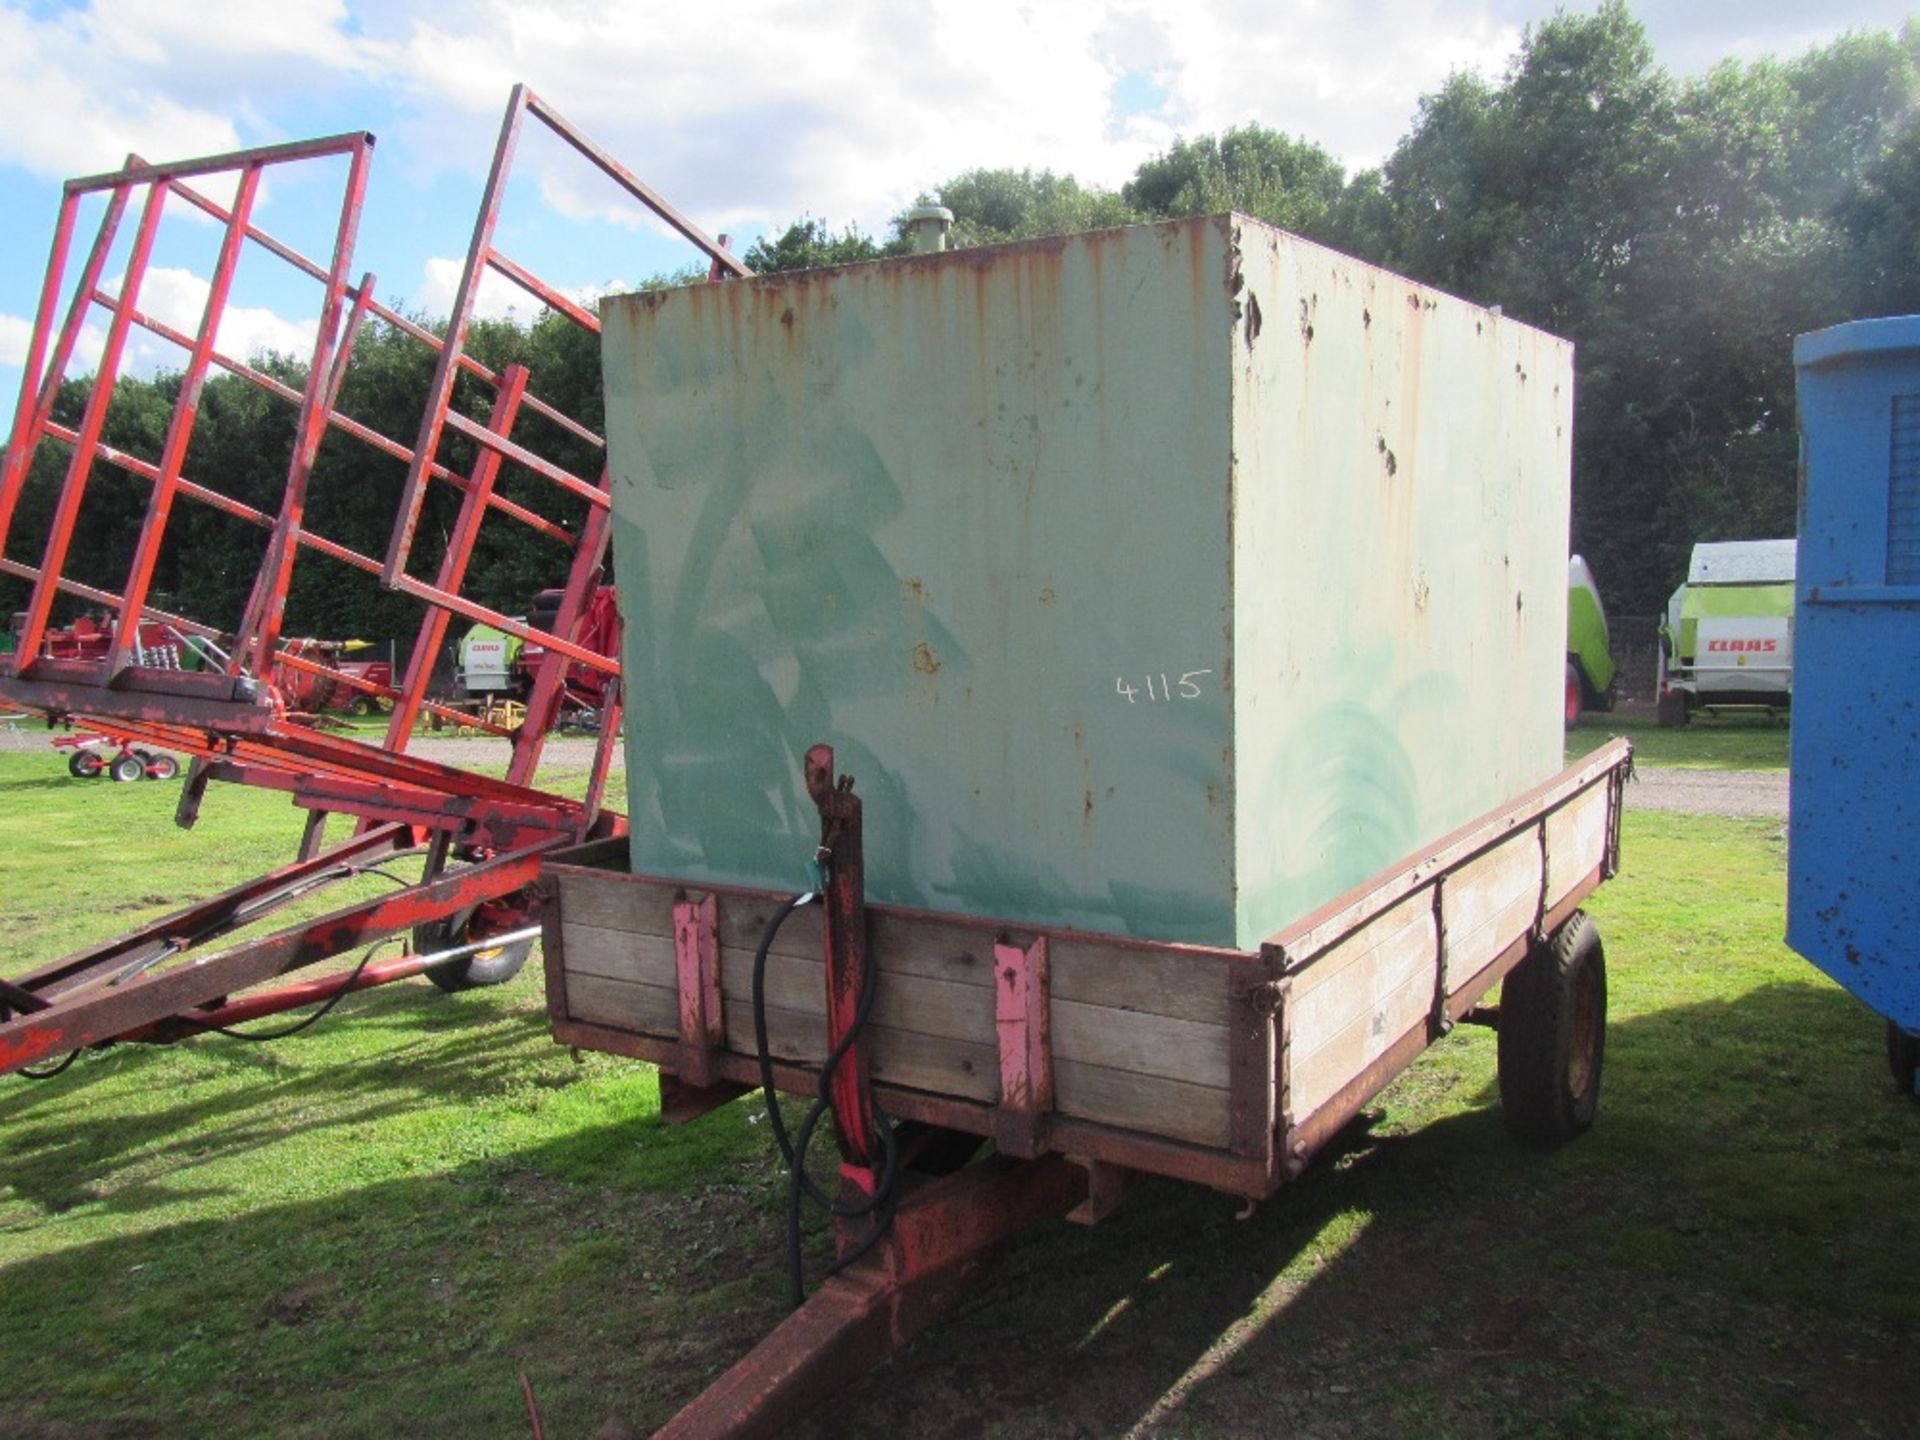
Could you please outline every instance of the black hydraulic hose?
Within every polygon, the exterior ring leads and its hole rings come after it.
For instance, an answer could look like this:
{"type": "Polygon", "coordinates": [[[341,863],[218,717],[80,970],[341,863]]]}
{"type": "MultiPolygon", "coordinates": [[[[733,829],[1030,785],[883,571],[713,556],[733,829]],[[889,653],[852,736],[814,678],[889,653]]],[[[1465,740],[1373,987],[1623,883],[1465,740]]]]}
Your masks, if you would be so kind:
{"type": "MultiPolygon", "coordinates": [[[[243,1041],[260,1042],[289,1038],[312,1026],[334,1009],[369,965],[376,953],[394,937],[388,937],[376,942],[367,949],[341,989],[331,996],[313,1013],[290,1025],[274,1031],[245,1031],[201,1022],[190,1016],[185,1017],[201,1031],[243,1041]]],[[[377,875],[402,888],[409,888],[415,883],[378,866],[347,863],[309,878],[307,884],[277,892],[271,897],[276,904],[292,898],[322,881],[368,874],[377,875]]],[[[23,1066],[17,1073],[27,1080],[42,1081],[58,1077],[74,1064],[81,1052],[76,1048],[54,1067],[37,1071],[23,1066]]],[[[153,961],[143,962],[146,969],[166,956],[167,951],[153,961]]],[[[214,927],[210,927],[204,934],[212,933],[214,927]]]]}
{"type": "Polygon", "coordinates": [[[68,1054],[62,1061],[48,1069],[37,1071],[23,1066],[16,1072],[25,1079],[32,1081],[51,1080],[63,1073],[74,1064],[81,1051],[77,1049],[68,1054]]]}
{"type": "Polygon", "coordinates": [[[752,1003],[758,1064],[771,1130],[790,1175],[785,1219],[791,1303],[797,1310],[805,1301],[799,1201],[803,1194],[838,1218],[874,1217],[869,1234],[827,1268],[831,1276],[866,1254],[889,1227],[896,1209],[899,1177],[897,1143],[891,1122],[876,1109],[875,1120],[884,1144],[884,1163],[873,1193],[861,1201],[845,1204],[818,1187],[806,1170],[806,1158],[820,1119],[831,1110],[831,1084],[836,1070],[869,1021],[877,988],[877,965],[870,947],[866,954],[861,998],[851,1025],[825,1058],[819,1077],[818,1094],[800,1124],[796,1138],[787,1131],[775,1086],[766,1024],[765,971],[772,943],[791,914],[819,898],[813,891],[791,897],[772,915],[756,951],[752,981],[752,1003]]]}
{"type": "Polygon", "coordinates": [[[369,946],[345,983],[314,1012],[287,1026],[271,1031],[244,1031],[199,1021],[190,1016],[185,1017],[201,1031],[247,1042],[263,1042],[288,1038],[309,1028],[332,1011],[353,987],[354,983],[367,968],[376,953],[387,944],[393,943],[394,937],[387,937],[369,946]]]}

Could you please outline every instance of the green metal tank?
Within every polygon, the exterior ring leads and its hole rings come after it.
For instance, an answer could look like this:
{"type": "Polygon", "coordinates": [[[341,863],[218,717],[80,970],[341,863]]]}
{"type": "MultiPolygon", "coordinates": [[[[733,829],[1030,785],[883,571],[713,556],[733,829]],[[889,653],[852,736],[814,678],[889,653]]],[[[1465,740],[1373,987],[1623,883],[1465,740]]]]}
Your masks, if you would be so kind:
{"type": "Polygon", "coordinates": [[[628,771],[634,869],[691,880],[800,888],[818,830],[799,770],[809,744],[829,742],[865,797],[868,891],[875,901],[1179,942],[1246,947],[1560,768],[1572,382],[1569,344],[1241,216],[1221,216],[620,297],[602,308],[615,552],[625,619],[628,771]]]}

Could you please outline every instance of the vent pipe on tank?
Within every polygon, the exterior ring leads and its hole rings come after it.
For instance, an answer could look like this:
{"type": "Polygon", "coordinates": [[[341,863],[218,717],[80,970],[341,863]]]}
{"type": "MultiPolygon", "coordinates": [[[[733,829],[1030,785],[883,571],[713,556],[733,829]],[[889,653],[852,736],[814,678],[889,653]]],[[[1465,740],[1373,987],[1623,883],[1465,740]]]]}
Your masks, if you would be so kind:
{"type": "Polygon", "coordinates": [[[947,247],[947,241],[954,217],[953,212],[947,207],[929,204],[916,207],[908,212],[905,218],[906,229],[913,242],[916,253],[927,254],[944,251],[947,247]]]}

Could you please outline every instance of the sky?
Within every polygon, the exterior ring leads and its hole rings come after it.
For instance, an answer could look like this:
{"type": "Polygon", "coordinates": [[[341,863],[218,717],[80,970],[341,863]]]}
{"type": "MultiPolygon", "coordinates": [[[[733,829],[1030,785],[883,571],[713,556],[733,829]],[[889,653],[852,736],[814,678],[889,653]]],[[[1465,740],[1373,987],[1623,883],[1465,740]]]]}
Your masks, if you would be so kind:
{"type": "MultiPolygon", "coordinates": [[[[1047,168],[1113,186],[1174,140],[1252,121],[1323,144],[1352,170],[1381,161],[1410,126],[1420,99],[1460,69],[1498,77],[1530,25],[1553,14],[1553,0],[986,0],[735,0],[723,10],[636,0],[0,0],[0,426],[10,424],[64,179],[115,169],[131,152],[156,162],[362,129],[378,137],[352,269],[376,274],[379,298],[408,310],[444,313],[452,299],[508,92],[520,80],[710,233],[731,233],[736,253],[804,214],[877,233],[921,191],[976,165],[1047,168]]],[[[695,263],[694,252],[535,127],[522,144],[496,238],[502,250],[569,294],[592,296],[695,263]]],[[[1668,70],[1692,75],[1729,56],[1794,55],[1852,29],[1896,28],[1912,9],[1904,0],[1644,0],[1635,8],[1668,70]]],[[[243,259],[218,344],[230,354],[310,350],[321,288],[282,263],[254,251],[243,259]]],[[[141,308],[186,332],[197,327],[219,238],[217,227],[175,204],[164,214],[141,308]]],[[[256,225],[321,259],[331,247],[346,167],[337,159],[271,170],[254,209],[256,225]]],[[[178,363],[181,351],[144,335],[128,351],[135,374],[178,363]]],[[[482,293],[483,313],[528,306],[502,281],[482,293]]],[[[91,325],[71,373],[90,370],[105,330],[91,325]]],[[[98,204],[82,210],[79,252],[98,219],[98,204]]],[[[116,276],[133,227],[130,218],[107,275],[116,276]]]]}

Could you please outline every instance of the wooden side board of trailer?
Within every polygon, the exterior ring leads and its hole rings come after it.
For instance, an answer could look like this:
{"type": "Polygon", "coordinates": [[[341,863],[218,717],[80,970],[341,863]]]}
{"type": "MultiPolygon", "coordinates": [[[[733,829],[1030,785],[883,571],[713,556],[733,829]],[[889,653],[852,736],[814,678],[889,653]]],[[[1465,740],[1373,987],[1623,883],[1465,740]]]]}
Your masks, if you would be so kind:
{"type": "MultiPolygon", "coordinates": [[[[1626,741],[1615,741],[1542,786],[1392,868],[1278,935],[1256,953],[1191,947],[871,906],[868,941],[880,976],[867,1040],[876,1099],[888,1113],[992,1137],[1013,1155],[1050,1152],[1193,1180],[1252,1197],[1271,1193],[1409,1062],[1468,1013],[1504,974],[1557,928],[1617,866],[1621,791],[1632,759],[1626,741]]],[[[628,873],[624,838],[560,851],[542,870],[548,1003],[557,1042],[645,1059],[659,1066],[680,1112],[693,1113],[759,1082],[751,991],[755,949],[784,896],[628,873]]],[[[769,951],[764,994],[768,1048],[781,1089],[813,1094],[827,1044],[820,913],[810,907],[791,914],[769,951]]]]}

